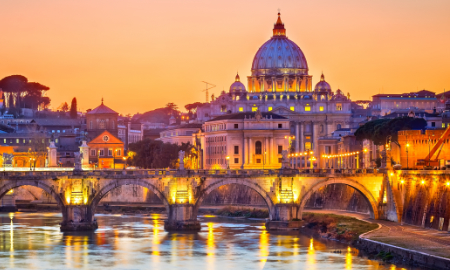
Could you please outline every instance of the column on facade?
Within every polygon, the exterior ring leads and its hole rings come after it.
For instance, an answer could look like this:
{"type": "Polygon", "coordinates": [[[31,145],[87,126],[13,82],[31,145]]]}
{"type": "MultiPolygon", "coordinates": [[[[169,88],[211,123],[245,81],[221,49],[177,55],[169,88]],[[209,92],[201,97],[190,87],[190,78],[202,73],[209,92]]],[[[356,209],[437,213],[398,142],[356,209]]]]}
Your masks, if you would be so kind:
{"type": "Polygon", "coordinates": [[[272,92],[276,92],[276,78],[274,77],[272,77],[272,92]]]}
{"type": "Polygon", "coordinates": [[[300,149],[299,147],[300,152],[304,152],[305,148],[304,150],[304,122],[299,122],[299,143],[300,149]]]}
{"type": "Polygon", "coordinates": [[[263,160],[264,164],[268,164],[269,163],[268,158],[269,152],[270,154],[269,149],[269,145],[268,143],[269,139],[268,137],[264,137],[264,145],[263,160]]]}
{"type": "Polygon", "coordinates": [[[244,140],[243,153],[243,164],[248,164],[248,138],[244,136],[244,140]]]}
{"type": "Polygon", "coordinates": [[[299,128],[299,124],[297,121],[295,124],[295,153],[298,153],[300,150],[300,145],[299,141],[300,139],[299,128]]]}
{"type": "Polygon", "coordinates": [[[250,137],[248,138],[249,142],[248,141],[249,149],[248,154],[249,158],[249,164],[252,164],[253,162],[253,160],[252,159],[254,150],[252,149],[254,149],[252,141],[250,137]]]}
{"type": "Polygon", "coordinates": [[[320,123],[316,123],[314,122],[312,123],[313,127],[313,145],[314,157],[316,157],[318,165],[319,163],[320,165],[321,154],[320,156],[318,144],[319,136],[319,127],[320,123]]]}
{"type": "Polygon", "coordinates": [[[273,137],[269,137],[269,164],[272,164],[273,162],[274,149],[273,144],[273,137]]]}

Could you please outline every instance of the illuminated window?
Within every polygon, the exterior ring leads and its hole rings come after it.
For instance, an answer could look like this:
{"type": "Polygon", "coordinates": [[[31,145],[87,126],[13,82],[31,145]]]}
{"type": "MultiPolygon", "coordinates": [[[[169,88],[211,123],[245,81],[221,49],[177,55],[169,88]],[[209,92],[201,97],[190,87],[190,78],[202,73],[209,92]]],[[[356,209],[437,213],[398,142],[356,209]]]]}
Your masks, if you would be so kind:
{"type": "Polygon", "coordinates": [[[337,105],[336,103],[336,111],[342,111],[342,104],[338,103],[337,105]]]}
{"type": "Polygon", "coordinates": [[[272,111],[272,107],[268,107],[268,110],[269,112],[272,111]]]}
{"type": "Polygon", "coordinates": [[[259,109],[257,107],[252,107],[252,112],[255,112],[259,109]]]}
{"type": "Polygon", "coordinates": [[[312,145],[311,142],[305,142],[305,150],[311,150],[312,149],[312,145]]]}
{"type": "Polygon", "coordinates": [[[442,123],[442,128],[445,128],[446,127],[445,123],[442,123]]]}
{"type": "Polygon", "coordinates": [[[239,107],[239,112],[243,112],[243,107],[239,107]]]}
{"type": "Polygon", "coordinates": [[[324,107],[322,106],[320,106],[319,109],[319,111],[324,111],[324,107]]]}
{"type": "Polygon", "coordinates": [[[290,108],[291,111],[295,111],[295,109],[293,106],[291,107],[290,108]]]}
{"type": "Polygon", "coordinates": [[[96,156],[96,150],[95,149],[91,149],[91,156],[96,156]]]}
{"type": "Polygon", "coordinates": [[[116,150],[117,156],[121,156],[121,149],[118,149],[116,150]]]}
{"type": "Polygon", "coordinates": [[[325,100],[325,96],[323,95],[321,95],[320,100],[325,100]]]}
{"type": "Polygon", "coordinates": [[[305,139],[310,140],[312,138],[310,136],[306,136],[305,139]]]}
{"type": "Polygon", "coordinates": [[[311,111],[311,109],[310,104],[306,104],[305,109],[305,111],[311,111]]]}
{"type": "Polygon", "coordinates": [[[113,150],[112,149],[108,149],[108,156],[113,156],[113,150]]]}

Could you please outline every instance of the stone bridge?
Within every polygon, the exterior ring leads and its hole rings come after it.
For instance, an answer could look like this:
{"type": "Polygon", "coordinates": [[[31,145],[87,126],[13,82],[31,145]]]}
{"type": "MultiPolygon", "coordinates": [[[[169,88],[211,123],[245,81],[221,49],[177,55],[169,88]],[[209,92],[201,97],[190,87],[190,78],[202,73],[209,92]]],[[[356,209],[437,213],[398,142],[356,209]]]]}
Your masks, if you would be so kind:
{"type": "Polygon", "coordinates": [[[385,173],[349,170],[336,171],[332,170],[216,170],[209,171],[205,170],[186,171],[174,170],[152,170],[114,171],[50,171],[6,172],[0,173],[0,198],[12,189],[26,185],[38,187],[44,190],[54,198],[62,211],[63,219],[61,223],[61,231],[84,230],[91,230],[98,227],[95,217],[96,208],[103,197],[114,188],[125,185],[137,185],[147,188],[156,194],[165,205],[168,218],[165,222],[165,230],[200,230],[200,224],[197,219],[197,214],[202,202],[210,192],[223,185],[236,184],[247,186],[257,192],[265,201],[269,210],[269,218],[266,224],[267,229],[286,228],[299,226],[305,204],[314,192],[330,184],[342,184],[350,186],[359,191],[367,201],[370,206],[371,217],[375,219],[382,218],[402,222],[404,200],[406,195],[406,186],[420,185],[420,179],[425,177],[438,179],[439,185],[449,185],[445,180],[445,171],[385,171],[385,173]]]}

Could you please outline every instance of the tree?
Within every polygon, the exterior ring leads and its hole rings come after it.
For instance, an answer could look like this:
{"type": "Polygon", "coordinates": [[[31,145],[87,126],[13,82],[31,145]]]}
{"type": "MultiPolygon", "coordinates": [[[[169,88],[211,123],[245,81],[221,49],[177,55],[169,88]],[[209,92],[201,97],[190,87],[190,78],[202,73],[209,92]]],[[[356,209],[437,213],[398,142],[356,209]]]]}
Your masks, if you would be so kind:
{"type": "Polygon", "coordinates": [[[199,107],[205,103],[198,102],[194,102],[196,103],[193,103],[185,105],[185,108],[188,112],[190,117],[193,117],[191,116],[197,113],[198,106],[199,107]]]}
{"type": "Polygon", "coordinates": [[[61,109],[62,112],[67,112],[69,109],[69,107],[66,101],[62,106],[61,109]]]}
{"type": "Polygon", "coordinates": [[[70,110],[70,117],[75,119],[75,117],[76,119],[78,115],[77,112],[77,100],[75,96],[72,100],[70,110]]]}
{"type": "MultiPolygon", "coordinates": [[[[192,157],[197,156],[193,151],[193,147],[190,143],[180,145],[168,143],[163,143],[162,141],[158,141],[149,139],[145,139],[135,143],[131,143],[129,146],[130,152],[132,152],[130,160],[130,164],[138,167],[145,168],[176,168],[179,166],[178,153],[181,150],[185,151],[185,157],[192,154],[192,157]]],[[[190,168],[189,164],[186,168],[190,168]]]]}
{"type": "Polygon", "coordinates": [[[171,111],[176,111],[178,110],[178,106],[176,104],[172,103],[168,103],[167,105],[166,103],[166,108],[171,111]]]}
{"type": "Polygon", "coordinates": [[[427,124],[423,118],[399,117],[400,118],[388,119],[380,119],[368,122],[362,126],[358,128],[355,133],[356,139],[360,141],[367,139],[373,141],[375,145],[384,145],[386,141],[386,137],[392,136],[392,141],[397,142],[398,140],[398,131],[403,130],[424,130],[427,124]]]}
{"type": "MultiPolygon", "coordinates": [[[[4,100],[7,104],[7,108],[29,108],[39,110],[40,105],[43,103],[43,92],[49,90],[49,87],[36,82],[28,82],[27,78],[21,75],[12,75],[4,78],[0,80],[0,87],[5,94],[6,94],[4,100]]],[[[46,102],[51,100],[49,98],[46,102]]]]}

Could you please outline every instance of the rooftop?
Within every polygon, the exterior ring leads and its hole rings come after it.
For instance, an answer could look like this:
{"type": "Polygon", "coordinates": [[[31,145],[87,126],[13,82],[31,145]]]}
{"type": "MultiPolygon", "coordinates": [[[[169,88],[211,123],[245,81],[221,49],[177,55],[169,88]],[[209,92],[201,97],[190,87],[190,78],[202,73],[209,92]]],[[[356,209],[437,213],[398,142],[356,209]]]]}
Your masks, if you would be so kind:
{"type": "MultiPolygon", "coordinates": [[[[220,120],[241,120],[254,118],[256,114],[256,112],[242,112],[244,113],[239,113],[227,114],[220,116],[205,122],[208,122],[220,120]]],[[[287,118],[280,115],[269,112],[262,112],[262,118],[270,119],[287,119],[287,118]]]]}

